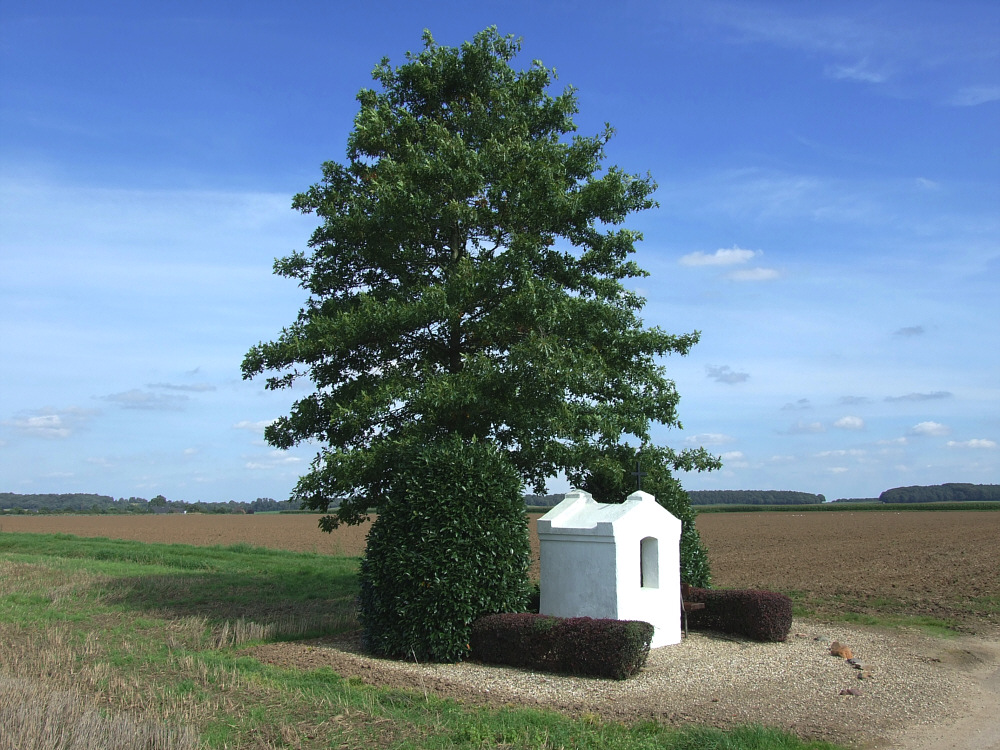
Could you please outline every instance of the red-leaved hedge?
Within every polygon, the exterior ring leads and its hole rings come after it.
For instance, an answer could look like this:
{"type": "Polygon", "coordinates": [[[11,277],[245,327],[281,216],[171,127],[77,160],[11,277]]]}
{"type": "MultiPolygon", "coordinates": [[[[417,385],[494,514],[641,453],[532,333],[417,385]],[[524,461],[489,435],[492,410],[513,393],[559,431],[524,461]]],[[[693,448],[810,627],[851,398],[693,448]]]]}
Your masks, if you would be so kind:
{"type": "Polygon", "coordinates": [[[480,662],[552,672],[618,679],[624,679],[638,672],[646,663],[654,629],[648,622],[588,618],[564,618],[528,613],[506,613],[486,616],[473,621],[470,640],[470,658],[480,662]]]}
{"type": "Polygon", "coordinates": [[[705,609],[692,611],[688,615],[688,627],[692,629],[711,630],[742,636],[753,640],[767,642],[784,642],[792,625],[792,602],[787,596],[774,592],[758,590],[711,590],[691,587],[684,594],[685,601],[705,604],[705,609]]]}

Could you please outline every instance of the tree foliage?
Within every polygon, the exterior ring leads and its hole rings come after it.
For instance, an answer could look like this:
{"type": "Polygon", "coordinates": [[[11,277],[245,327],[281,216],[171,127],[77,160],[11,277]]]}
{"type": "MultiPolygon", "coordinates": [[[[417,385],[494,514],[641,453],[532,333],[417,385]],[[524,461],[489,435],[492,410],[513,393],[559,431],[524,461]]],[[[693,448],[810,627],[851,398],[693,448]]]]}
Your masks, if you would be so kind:
{"type": "MultiPolygon", "coordinates": [[[[507,453],[523,480],[541,493],[548,477],[583,466],[627,437],[648,443],[651,422],[676,425],[678,393],[656,358],[672,353],[686,354],[699,333],[676,335],[643,325],[637,314],[645,302],[622,282],[645,274],[631,258],[640,233],[621,226],[629,214],[652,207],[653,179],[602,165],[611,127],[591,136],[574,135],[577,100],[572,87],[551,95],[554,72],[536,61],[523,71],[510,67],[520,43],[489,28],[458,48],[439,46],[426,31],[423,49],[395,68],[385,58],[372,72],[379,89],[362,89],[344,163],[325,162],[321,181],[293,199],[293,207],[321,219],[305,251],[275,261],[275,272],[297,281],[309,296],[297,319],[274,341],[252,347],[242,365],[245,379],[269,372],[267,388],[286,389],[305,376],[315,387],[264,432],[268,442],[279,449],[314,440],[321,447],[308,473],[300,479],[293,496],[315,510],[337,506],[325,527],[357,522],[386,499],[388,475],[400,455],[447,435],[489,442],[507,453]]],[[[687,469],[712,466],[708,453],[669,453],[668,462],[687,469]]]]}

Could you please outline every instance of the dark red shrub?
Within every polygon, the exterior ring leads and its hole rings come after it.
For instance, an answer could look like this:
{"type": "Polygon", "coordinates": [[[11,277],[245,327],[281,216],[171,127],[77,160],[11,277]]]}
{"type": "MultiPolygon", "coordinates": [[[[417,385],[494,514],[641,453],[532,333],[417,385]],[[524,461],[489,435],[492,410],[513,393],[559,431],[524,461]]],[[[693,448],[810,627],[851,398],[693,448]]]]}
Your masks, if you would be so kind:
{"type": "Polygon", "coordinates": [[[619,679],[623,679],[639,671],[645,664],[653,634],[653,626],[645,622],[587,618],[562,618],[528,613],[491,615],[480,618],[473,623],[470,641],[470,658],[482,662],[552,672],[619,679]]]}
{"type": "Polygon", "coordinates": [[[773,592],[758,590],[715,590],[690,588],[685,595],[685,601],[705,604],[705,609],[692,611],[688,615],[688,627],[692,629],[717,631],[765,642],[781,642],[786,640],[792,624],[792,602],[787,596],[773,592]]]}

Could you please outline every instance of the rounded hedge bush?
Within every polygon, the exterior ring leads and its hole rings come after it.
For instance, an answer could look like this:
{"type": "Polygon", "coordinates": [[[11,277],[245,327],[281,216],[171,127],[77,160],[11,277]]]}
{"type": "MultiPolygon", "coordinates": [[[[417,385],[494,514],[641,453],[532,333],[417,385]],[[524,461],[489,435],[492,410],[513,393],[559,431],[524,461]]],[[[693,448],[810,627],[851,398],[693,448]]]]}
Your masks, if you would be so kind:
{"type": "Polygon", "coordinates": [[[471,623],[485,614],[525,611],[529,590],[527,572],[531,557],[521,478],[504,455],[489,443],[467,442],[454,435],[411,451],[401,451],[399,463],[389,481],[388,493],[370,530],[360,573],[359,616],[364,647],[373,654],[424,661],[454,662],[468,654],[471,623]]]}

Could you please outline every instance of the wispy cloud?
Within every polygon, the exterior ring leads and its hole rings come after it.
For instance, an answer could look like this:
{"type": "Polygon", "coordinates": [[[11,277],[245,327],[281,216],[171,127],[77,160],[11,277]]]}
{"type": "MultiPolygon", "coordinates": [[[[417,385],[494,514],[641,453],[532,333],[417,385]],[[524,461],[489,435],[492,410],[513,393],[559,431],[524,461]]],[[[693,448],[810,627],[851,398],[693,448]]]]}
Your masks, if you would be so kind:
{"type": "Polygon", "coordinates": [[[830,65],[825,68],[825,72],[829,77],[840,80],[850,80],[868,83],[883,83],[888,79],[888,75],[883,72],[871,69],[869,61],[866,58],[852,65],[830,65]]]}
{"type": "Polygon", "coordinates": [[[808,398],[802,398],[794,402],[785,403],[781,410],[786,411],[790,411],[807,410],[812,408],[812,404],[808,398]]]}
{"type": "Polygon", "coordinates": [[[726,277],[731,280],[742,282],[752,282],[769,281],[778,278],[780,274],[776,269],[768,268],[754,268],[750,269],[740,269],[729,273],[726,277]]]}
{"type": "Polygon", "coordinates": [[[852,406],[870,403],[870,399],[862,396],[843,396],[838,399],[838,404],[844,406],[852,406]]]}
{"type": "Polygon", "coordinates": [[[100,397],[101,400],[116,404],[126,409],[161,411],[175,411],[182,410],[189,399],[187,395],[155,394],[137,389],[100,397]]]}
{"type": "Polygon", "coordinates": [[[826,432],[826,429],[821,422],[815,421],[814,422],[798,421],[789,427],[788,432],[790,434],[814,434],[826,432]]]}
{"type": "Polygon", "coordinates": [[[946,446],[956,448],[983,449],[992,449],[997,448],[997,444],[995,441],[988,439],[970,439],[970,440],[958,442],[959,441],[948,441],[946,446]]]}
{"type": "Polygon", "coordinates": [[[949,103],[955,106],[975,106],[994,101],[1000,100],[1000,86],[996,85],[989,85],[987,86],[970,86],[961,88],[952,98],[949,103]]]}
{"type": "Polygon", "coordinates": [[[762,43],[803,53],[803,64],[808,65],[818,59],[826,78],[883,86],[891,96],[905,95],[938,100],[943,86],[955,92],[945,102],[958,106],[973,106],[1000,98],[1000,87],[992,83],[996,54],[996,24],[978,11],[979,22],[972,26],[949,6],[932,7],[924,4],[914,13],[900,13],[896,7],[870,5],[863,14],[854,13],[848,8],[818,11],[810,4],[768,4],[704,1],[697,4],[702,16],[722,28],[731,30],[730,42],[747,44],[762,43]],[[979,80],[987,83],[970,84],[971,76],[979,80]]]}
{"type": "Polygon", "coordinates": [[[70,437],[73,433],[86,425],[98,411],[72,407],[64,409],[57,409],[46,407],[41,409],[23,412],[16,415],[11,419],[3,421],[3,425],[11,427],[24,436],[48,439],[61,439],[70,437]]]}
{"type": "Polygon", "coordinates": [[[734,371],[730,366],[706,366],[707,377],[721,383],[732,384],[736,384],[744,382],[748,380],[750,376],[748,373],[734,371]]]}
{"type": "Polygon", "coordinates": [[[920,402],[925,401],[946,399],[952,397],[953,393],[946,391],[938,391],[927,393],[911,393],[900,396],[888,396],[883,399],[887,402],[920,402]]]}
{"type": "Polygon", "coordinates": [[[740,248],[734,245],[733,248],[716,250],[713,254],[708,254],[698,251],[682,256],[679,262],[685,266],[725,266],[745,263],[762,253],[759,251],[754,251],[740,248]]]}
{"type": "Polygon", "coordinates": [[[909,435],[922,436],[944,436],[950,434],[951,430],[948,426],[934,421],[925,421],[913,426],[909,431],[909,435]]]}
{"type": "Polygon", "coordinates": [[[895,331],[893,335],[897,337],[913,337],[923,335],[925,332],[925,327],[918,325],[916,326],[909,326],[901,328],[895,331]]]}
{"type": "Polygon", "coordinates": [[[803,50],[807,52],[857,56],[875,48],[878,35],[877,29],[847,17],[828,14],[796,15],[773,6],[765,7],[754,4],[722,2],[706,4],[714,21],[738,31],[746,42],[766,42],[788,48],[803,50]]]}
{"type": "Polygon", "coordinates": [[[262,433],[264,429],[276,420],[253,421],[243,420],[232,425],[234,429],[246,430],[256,433],[262,433]]]}
{"type": "Polygon", "coordinates": [[[207,383],[185,385],[181,384],[159,383],[147,384],[147,388],[189,392],[206,392],[215,391],[216,387],[207,383]]]}

